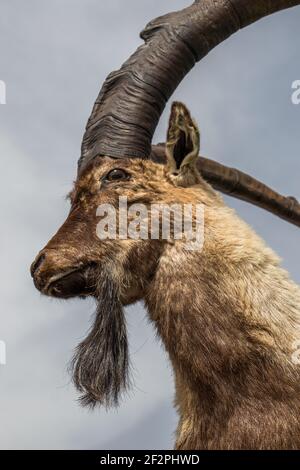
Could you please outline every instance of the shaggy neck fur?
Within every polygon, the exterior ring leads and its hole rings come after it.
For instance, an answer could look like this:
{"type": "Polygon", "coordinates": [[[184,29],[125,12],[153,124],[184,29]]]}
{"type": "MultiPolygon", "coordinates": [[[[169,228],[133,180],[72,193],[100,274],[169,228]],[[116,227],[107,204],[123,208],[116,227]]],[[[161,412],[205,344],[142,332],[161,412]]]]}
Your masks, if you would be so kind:
{"type": "Polygon", "coordinates": [[[279,260],[257,235],[228,208],[215,199],[214,204],[207,204],[205,216],[205,240],[202,252],[185,251],[179,241],[174,245],[166,245],[154,278],[147,291],[146,305],[169,354],[174,369],[176,389],[176,404],[180,417],[177,433],[176,449],[280,449],[300,447],[300,366],[292,363],[293,342],[300,337],[299,311],[300,307],[300,289],[279,266],[279,260]]]}

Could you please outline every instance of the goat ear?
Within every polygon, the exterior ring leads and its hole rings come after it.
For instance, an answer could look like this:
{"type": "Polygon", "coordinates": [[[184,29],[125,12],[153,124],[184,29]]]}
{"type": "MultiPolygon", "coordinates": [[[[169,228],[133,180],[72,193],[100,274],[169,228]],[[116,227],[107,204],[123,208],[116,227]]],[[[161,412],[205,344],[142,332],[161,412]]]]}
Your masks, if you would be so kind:
{"type": "Polygon", "coordinates": [[[167,163],[169,171],[174,174],[178,174],[182,168],[188,165],[192,167],[195,165],[199,154],[200,142],[200,135],[197,124],[192,118],[189,111],[184,104],[175,101],[172,105],[167,136],[166,151],[167,163]]]}

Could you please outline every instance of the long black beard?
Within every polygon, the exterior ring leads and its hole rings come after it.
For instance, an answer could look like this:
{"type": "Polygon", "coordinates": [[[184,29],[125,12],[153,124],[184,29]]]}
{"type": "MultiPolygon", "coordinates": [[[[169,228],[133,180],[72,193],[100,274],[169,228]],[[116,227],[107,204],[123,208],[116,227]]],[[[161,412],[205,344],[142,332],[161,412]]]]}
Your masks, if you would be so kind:
{"type": "Polygon", "coordinates": [[[116,284],[109,276],[105,276],[105,279],[98,280],[97,295],[97,306],[94,322],[88,335],[85,340],[80,343],[76,349],[71,365],[74,384],[81,394],[80,401],[83,406],[95,407],[98,403],[106,407],[117,406],[123,392],[128,388],[129,382],[129,370],[128,347],[126,323],[123,309],[116,284]]]}

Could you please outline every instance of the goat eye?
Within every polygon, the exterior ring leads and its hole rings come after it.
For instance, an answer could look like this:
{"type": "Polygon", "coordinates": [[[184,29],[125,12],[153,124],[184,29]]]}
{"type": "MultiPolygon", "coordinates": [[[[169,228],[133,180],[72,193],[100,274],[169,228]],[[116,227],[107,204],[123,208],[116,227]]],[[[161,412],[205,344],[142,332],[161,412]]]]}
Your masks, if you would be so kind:
{"type": "Polygon", "coordinates": [[[124,170],[120,169],[113,169],[106,175],[105,180],[108,181],[117,181],[122,180],[129,179],[129,175],[124,170]]]}

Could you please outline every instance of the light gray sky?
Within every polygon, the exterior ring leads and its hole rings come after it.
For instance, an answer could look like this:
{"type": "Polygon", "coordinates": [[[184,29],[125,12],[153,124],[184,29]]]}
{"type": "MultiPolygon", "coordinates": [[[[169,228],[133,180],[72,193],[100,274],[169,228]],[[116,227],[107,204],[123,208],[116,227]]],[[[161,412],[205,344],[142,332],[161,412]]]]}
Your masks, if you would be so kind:
{"type": "MultiPolygon", "coordinates": [[[[29,266],[37,252],[57,229],[67,214],[68,204],[64,199],[75,176],[83,130],[101,84],[109,72],[117,68],[140,43],[138,34],[148,21],[161,14],[189,5],[192,1],[182,0],[108,0],[104,1],[90,0],[1,0],[0,31],[0,78],[7,84],[7,104],[0,107],[1,209],[1,281],[0,340],[5,340],[7,347],[7,366],[0,366],[0,448],[5,449],[139,449],[171,448],[177,419],[172,407],[173,385],[171,370],[164,352],[147,321],[146,313],[140,304],[128,309],[128,319],[132,362],[134,366],[135,386],[118,410],[90,412],[79,407],[66,368],[74,348],[87,331],[93,307],[92,302],[74,300],[62,302],[42,297],[34,288],[29,273],[29,266]]],[[[202,153],[228,165],[236,166],[264,181],[282,193],[300,197],[299,182],[300,167],[299,148],[300,107],[291,103],[291,83],[300,78],[299,59],[299,37],[300,7],[267,18],[232,37],[216,49],[191,72],[172,98],[186,102],[199,123],[202,134],[202,153]]],[[[299,232],[297,228],[243,202],[226,199],[282,257],[293,278],[300,282],[299,232]]],[[[155,135],[155,141],[164,141],[170,102],[155,135]]]]}

